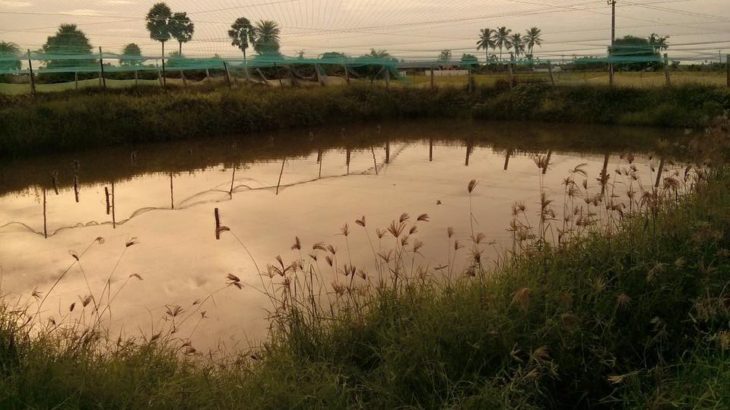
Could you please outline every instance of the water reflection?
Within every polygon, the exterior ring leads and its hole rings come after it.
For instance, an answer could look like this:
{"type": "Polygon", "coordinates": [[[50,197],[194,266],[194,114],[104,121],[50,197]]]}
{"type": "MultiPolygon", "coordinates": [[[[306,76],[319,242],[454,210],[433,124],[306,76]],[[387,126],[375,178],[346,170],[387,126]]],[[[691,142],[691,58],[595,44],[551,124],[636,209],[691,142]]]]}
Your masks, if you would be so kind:
{"type": "MultiPolygon", "coordinates": [[[[165,305],[179,305],[191,310],[192,303],[215,293],[207,319],[186,330],[199,348],[212,346],[220,339],[264,336],[267,299],[260,294],[260,266],[278,255],[289,256],[292,239],[298,235],[305,248],[322,241],[332,245],[352,264],[366,269],[374,261],[370,238],[358,230],[344,238],[339,227],[365,215],[372,229],[385,227],[404,212],[414,215],[429,214],[431,223],[420,224],[416,236],[423,244],[416,264],[458,272],[450,248],[453,240],[468,240],[474,228],[492,244],[485,260],[515,246],[512,233],[508,231],[513,203],[525,203],[529,215],[537,215],[541,190],[558,201],[564,193],[563,179],[579,164],[584,164],[586,186],[602,193],[612,169],[628,166],[621,153],[628,151],[638,154],[633,161],[639,185],[650,186],[675,169],[668,161],[651,156],[658,139],[676,138],[666,131],[638,129],[440,122],[436,123],[404,123],[274,134],[255,144],[242,139],[225,139],[166,145],[151,145],[13,161],[0,167],[0,268],[3,274],[3,291],[27,297],[36,289],[44,292],[72,262],[76,265],[48,298],[49,315],[89,293],[88,289],[102,289],[108,276],[117,286],[134,273],[145,279],[128,285],[114,302],[113,328],[149,331],[166,310],[165,305]],[[243,291],[219,291],[228,272],[243,278],[243,291]],[[106,240],[74,263],[68,252],[83,249],[98,236],[106,240]],[[470,197],[465,186],[473,178],[480,182],[470,197]],[[140,242],[127,250],[130,238],[140,242]]],[[[621,195],[632,183],[625,174],[615,173],[613,195],[621,195]]],[[[386,237],[375,241],[374,247],[385,246],[386,237]]]]}

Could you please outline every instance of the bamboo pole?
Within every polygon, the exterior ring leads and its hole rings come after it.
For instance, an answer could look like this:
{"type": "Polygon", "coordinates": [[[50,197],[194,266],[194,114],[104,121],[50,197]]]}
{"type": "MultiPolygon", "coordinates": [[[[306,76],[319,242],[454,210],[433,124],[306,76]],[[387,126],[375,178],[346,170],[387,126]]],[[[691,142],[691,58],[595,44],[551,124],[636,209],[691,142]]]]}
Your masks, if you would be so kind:
{"type": "Polygon", "coordinates": [[[670,70],[669,63],[668,55],[666,52],[664,55],[664,70],[666,81],[666,86],[669,87],[671,86],[671,82],[670,73],[669,68],[670,70]]]}
{"type": "Polygon", "coordinates": [[[286,158],[284,158],[282,162],[282,164],[278,180],[276,190],[276,195],[278,195],[279,191],[280,185],[282,178],[284,170],[285,162],[286,162],[286,158]]]}
{"type": "Polygon", "coordinates": [[[548,62],[548,70],[552,86],[555,86],[555,80],[553,72],[552,63],[550,62],[548,62]]]}
{"type": "Polygon", "coordinates": [[[229,71],[227,63],[224,60],[223,63],[225,74],[227,84],[229,89],[233,88],[232,87],[232,85],[229,71]]]}
{"type": "Polygon", "coordinates": [[[43,224],[44,238],[48,239],[47,224],[47,197],[46,190],[47,189],[43,188],[43,224]]]}
{"type": "Polygon", "coordinates": [[[433,160],[433,138],[429,138],[429,162],[432,162],[433,160]]]}
{"type": "Polygon", "coordinates": [[[99,51],[100,61],[99,59],[100,67],[100,84],[102,88],[106,89],[106,82],[104,70],[103,59],[103,54],[102,49],[103,48],[99,47],[99,51]]]}
{"type": "Polygon", "coordinates": [[[30,49],[28,49],[27,52],[29,67],[29,72],[31,91],[32,96],[36,97],[36,89],[34,76],[30,49]]]}
{"type": "Polygon", "coordinates": [[[221,229],[219,209],[215,207],[214,211],[215,227],[215,234],[216,240],[220,240],[220,235],[221,229]]]}

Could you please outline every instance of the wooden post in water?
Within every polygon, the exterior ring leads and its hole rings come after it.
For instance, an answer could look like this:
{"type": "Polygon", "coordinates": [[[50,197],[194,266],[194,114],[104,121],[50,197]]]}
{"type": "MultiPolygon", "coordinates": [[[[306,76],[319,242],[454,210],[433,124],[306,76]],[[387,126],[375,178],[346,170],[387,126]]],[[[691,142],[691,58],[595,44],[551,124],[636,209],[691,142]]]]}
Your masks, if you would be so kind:
{"type": "Polygon", "coordinates": [[[102,49],[103,48],[99,47],[99,54],[100,58],[99,62],[100,66],[100,86],[102,86],[102,88],[106,89],[106,82],[104,70],[103,59],[103,54],[102,49]]]}
{"type": "Polygon", "coordinates": [[[43,188],[43,224],[44,238],[48,239],[47,238],[48,236],[47,229],[47,197],[46,190],[47,189],[43,188]]]}
{"type": "Polygon", "coordinates": [[[234,165],[232,173],[231,183],[229,191],[229,195],[232,197],[234,186],[236,171],[236,166],[234,165]]]}
{"type": "Polygon", "coordinates": [[[278,195],[281,181],[283,174],[286,158],[284,158],[282,162],[282,166],[280,171],[279,178],[277,184],[276,191],[276,195],[278,195]]]}
{"type": "Polygon", "coordinates": [[[429,138],[429,162],[432,162],[433,160],[433,138],[429,138]]]}
{"type": "Polygon", "coordinates": [[[221,228],[219,211],[218,207],[214,209],[215,229],[215,234],[216,240],[220,240],[220,236],[221,228]]]}
{"type": "Polygon", "coordinates": [[[664,55],[664,69],[666,82],[666,86],[669,87],[671,86],[670,71],[669,72],[670,69],[668,55],[666,52],[664,55]]]}
{"type": "Polygon", "coordinates": [[[116,229],[116,212],[115,214],[116,209],[115,192],[115,184],[113,181],[111,184],[111,207],[112,217],[113,229],[116,229]]]}
{"type": "Polygon", "coordinates": [[[111,209],[110,199],[110,195],[108,187],[105,186],[104,189],[105,193],[106,211],[106,215],[110,215],[111,209]]]}
{"type": "Polygon", "coordinates": [[[506,153],[504,165],[504,171],[507,171],[508,169],[510,158],[512,154],[512,149],[508,149],[506,153]]]}
{"type": "Polygon", "coordinates": [[[75,202],[78,203],[79,203],[79,194],[78,175],[76,174],[74,174],[73,180],[74,190],[75,202]]]}
{"type": "Polygon", "coordinates": [[[468,140],[466,146],[466,151],[465,166],[469,167],[470,157],[472,153],[472,141],[470,140],[468,140]]]}
{"type": "Polygon", "coordinates": [[[30,80],[31,92],[32,96],[36,97],[36,89],[34,76],[30,49],[28,49],[27,52],[29,67],[29,76],[30,80]]]}
{"type": "Polygon", "coordinates": [[[174,204],[174,191],[173,174],[171,171],[169,175],[170,185],[170,191],[171,209],[173,210],[175,209],[174,204]]]}
{"type": "Polygon", "coordinates": [[[58,171],[53,171],[51,174],[51,180],[54,191],[56,195],[59,195],[57,172],[58,171]]]}
{"type": "Polygon", "coordinates": [[[322,172],[323,157],[323,153],[321,148],[318,148],[318,155],[317,162],[319,163],[319,167],[318,178],[321,178],[322,172]]]}
{"type": "Polygon", "coordinates": [[[655,183],[655,188],[658,188],[660,184],[664,166],[665,159],[662,157],[660,160],[657,176],[655,183]]]}

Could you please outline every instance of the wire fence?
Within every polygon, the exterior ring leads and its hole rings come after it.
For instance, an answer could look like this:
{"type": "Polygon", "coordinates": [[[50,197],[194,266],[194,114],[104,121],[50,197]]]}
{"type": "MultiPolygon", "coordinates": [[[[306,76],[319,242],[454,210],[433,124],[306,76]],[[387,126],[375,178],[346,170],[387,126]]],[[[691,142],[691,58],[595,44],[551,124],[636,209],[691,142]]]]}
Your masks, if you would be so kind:
{"type": "Polygon", "coordinates": [[[260,83],[275,87],[319,85],[341,85],[364,82],[397,87],[438,87],[447,86],[471,88],[479,86],[513,86],[519,83],[537,82],[563,86],[578,85],[607,85],[627,87],[651,87],[690,84],[730,87],[730,55],[724,63],[682,66],[671,60],[668,55],[627,55],[603,57],[583,57],[557,61],[538,59],[487,60],[486,64],[476,60],[446,61],[435,60],[405,61],[386,56],[366,56],[352,58],[340,55],[312,58],[258,55],[252,58],[209,57],[205,58],[134,56],[103,52],[100,47],[98,54],[52,54],[28,52],[25,56],[0,55],[0,94],[20,95],[88,88],[122,88],[140,86],[160,86],[193,87],[201,85],[222,84],[232,88],[244,81],[260,83]]]}

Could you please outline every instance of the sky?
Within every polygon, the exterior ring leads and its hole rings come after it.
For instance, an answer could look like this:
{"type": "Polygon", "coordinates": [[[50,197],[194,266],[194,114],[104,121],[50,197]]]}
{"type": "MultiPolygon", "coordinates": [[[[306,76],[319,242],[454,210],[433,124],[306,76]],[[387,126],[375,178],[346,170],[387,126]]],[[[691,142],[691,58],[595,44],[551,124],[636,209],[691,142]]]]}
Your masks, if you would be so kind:
{"type": "MultiPolygon", "coordinates": [[[[610,38],[611,9],[604,0],[285,0],[168,0],[167,4],[175,11],[186,11],[196,25],[193,41],[184,45],[183,53],[188,56],[238,56],[240,52],[230,45],[226,30],[237,17],[245,17],[252,21],[264,19],[277,21],[281,28],[281,51],[288,56],[302,51],[310,58],[327,51],[338,51],[354,56],[366,53],[372,48],[388,50],[394,56],[408,60],[434,60],[442,49],[450,49],[456,58],[466,52],[484,59],[484,51],[477,52],[475,44],[481,28],[504,26],[523,33],[530,27],[542,28],[543,46],[535,50],[536,57],[557,60],[576,56],[605,54],[610,38]]],[[[86,33],[94,47],[102,46],[105,52],[121,52],[123,46],[134,41],[146,56],[160,55],[160,44],[150,39],[145,27],[144,16],[156,1],[148,0],[0,0],[0,41],[14,42],[24,49],[38,50],[61,23],[75,23],[86,33]]],[[[730,54],[730,0],[617,0],[617,37],[628,35],[647,36],[653,32],[670,36],[669,57],[685,61],[717,61],[720,55],[730,54]]]]}

